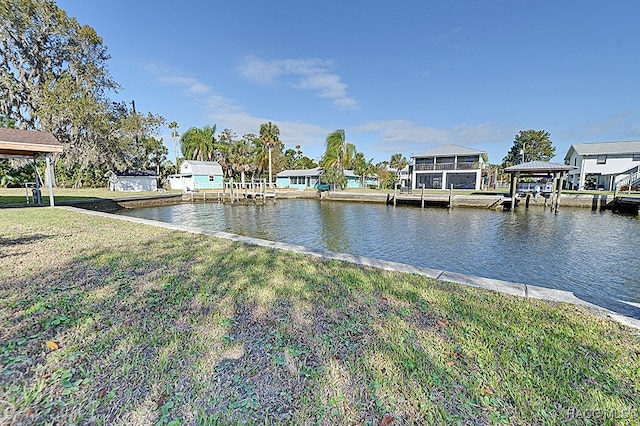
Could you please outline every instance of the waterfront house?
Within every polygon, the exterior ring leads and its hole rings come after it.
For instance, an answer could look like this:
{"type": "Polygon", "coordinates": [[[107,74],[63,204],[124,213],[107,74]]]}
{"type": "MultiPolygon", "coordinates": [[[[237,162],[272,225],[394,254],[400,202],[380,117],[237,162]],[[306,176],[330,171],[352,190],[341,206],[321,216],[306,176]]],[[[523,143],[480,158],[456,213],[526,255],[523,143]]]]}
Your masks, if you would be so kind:
{"type": "Polygon", "coordinates": [[[363,187],[363,183],[361,177],[356,175],[353,170],[349,170],[345,169],[343,172],[345,176],[346,180],[346,188],[361,188],[363,187]]]}
{"type": "Polygon", "coordinates": [[[637,184],[638,177],[638,166],[640,166],[640,141],[629,141],[625,142],[612,142],[572,144],[564,158],[566,164],[576,167],[576,169],[569,172],[568,179],[568,188],[577,190],[592,189],[613,190],[618,186],[628,184],[630,176],[633,184],[637,184]]]}
{"type": "Polygon", "coordinates": [[[127,171],[129,172],[113,173],[112,172],[109,178],[109,189],[112,191],[132,192],[151,191],[157,191],[157,185],[158,175],[152,171],[127,171]]]}
{"type": "Polygon", "coordinates": [[[315,188],[320,182],[320,177],[322,173],[322,168],[318,167],[312,169],[290,170],[285,170],[280,172],[275,175],[276,179],[276,186],[279,188],[285,188],[300,189],[315,188]]]}
{"type": "MultiPolygon", "coordinates": [[[[224,173],[220,164],[216,162],[204,161],[186,160],[181,163],[179,179],[181,182],[181,189],[185,192],[216,189],[222,189],[224,173]]],[[[176,180],[178,178],[174,177],[170,179],[170,186],[173,190],[177,185],[176,180]]]]}
{"type": "MultiPolygon", "coordinates": [[[[285,170],[276,174],[276,186],[279,188],[286,188],[299,189],[316,188],[320,182],[320,178],[323,173],[323,167],[318,167],[312,169],[290,170],[285,170]]],[[[343,170],[346,180],[346,188],[362,188],[362,183],[361,177],[356,175],[353,170],[343,170]]],[[[377,185],[377,178],[373,177],[368,177],[365,181],[365,185],[377,185]]]]}
{"type": "Polygon", "coordinates": [[[423,187],[427,189],[446,189],[452,186],[456,189],[471,189],[480,190],[482,182],[482,171],[487,161],[487,152],[450,144],[421,153],[412,155],[411,160],[412,167],[411,178],[413,189],[419,189],[423,187]]]}

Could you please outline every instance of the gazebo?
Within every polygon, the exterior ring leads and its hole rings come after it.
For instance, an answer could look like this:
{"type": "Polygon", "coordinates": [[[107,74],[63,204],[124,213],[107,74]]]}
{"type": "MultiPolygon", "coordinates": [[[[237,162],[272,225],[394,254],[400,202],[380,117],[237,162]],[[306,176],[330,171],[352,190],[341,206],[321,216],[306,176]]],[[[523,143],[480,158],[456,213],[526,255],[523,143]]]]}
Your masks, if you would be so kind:
{"type": "Polygon", "coordinates": [[[505,168],[504,171],[511,174],[510,185],[511,210],[515,209],[515,202],[517,182],[520,177],[553,177],[553,190],[551,200],[551,208],[557,210],[559,206],[559,202],[562,186],[562,180],[565,178],[568,171],[576,169],[576,167],[570,166],[564,164],[541,161],[532,161],[505,168]]]}
{"type": "MultiPolygon", "coordinates": [[[[33,159],[35,169],[35,159],[45,156],[46,164],[46,171],[48,178],[50,207],[55,206],[53,191],[53,173],[50,158],[50,153],[59,153],[63,151],[63,146],[51,133],[4,128],[0,128],[0,158],[10,158],[33,159]]],[[[36,189],[40,192],[40,182],[36,169],[36,189]]]]}

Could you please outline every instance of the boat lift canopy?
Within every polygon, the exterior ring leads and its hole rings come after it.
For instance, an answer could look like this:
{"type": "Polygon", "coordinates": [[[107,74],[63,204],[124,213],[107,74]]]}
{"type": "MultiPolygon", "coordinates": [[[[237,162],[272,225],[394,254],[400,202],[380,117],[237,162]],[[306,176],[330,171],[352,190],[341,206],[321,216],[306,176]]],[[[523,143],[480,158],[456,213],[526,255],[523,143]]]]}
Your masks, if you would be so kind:
{"type": "Polygon", "coordinates": [[[511,207],[512,211],[515,207],[515,200],[517,188],[517,182],[520,177],[534,177],[553,176],[553,188],[551,205],[557,212],[562,185],[562,181],[565,177],[568,171],[576,169],[576,167],[563,164],[540,161],[531,161],[506,168],[505,167],[504,171],[511,174],[510,185],[511,207]]]}

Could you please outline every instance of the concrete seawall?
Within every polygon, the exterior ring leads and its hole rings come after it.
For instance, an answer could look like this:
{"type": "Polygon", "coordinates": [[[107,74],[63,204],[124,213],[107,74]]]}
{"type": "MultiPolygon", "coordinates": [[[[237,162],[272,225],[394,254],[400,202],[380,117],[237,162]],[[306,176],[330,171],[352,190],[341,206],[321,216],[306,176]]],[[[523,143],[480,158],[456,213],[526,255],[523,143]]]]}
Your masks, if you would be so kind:
{"type": "MultiPolygon", "coordinates": [[[[108,199],[94,199],[67,201],[60,201],[59,205],[75,206],[90,210],[107,211],[115,211],[125,208],[134,208],[176,204],[184,202],[221,202],[220,194],[195,192],[197,193],[160,194],[141,197],[127,197],[108,199]]],[[[315,199],[325,201],[359,202],[368,203],[393,203],[394,193],[379,192],[326,191],[296,190],[278,189],[276,193],[276,199],[315,199]]],[[[494,193],[454,194],[452,201],[455,208],[487,208],[502,209],[504,202],[508,208],[510,202],[507,194],[494,193]]],[[[595,211],[611,209],[614,203],[614,196],[610,194],[562,194],[560,200],[560,208],[588,208],[595,211]]],[[[410,205],[420,207],[424,201],[424,207],[448,207],[449,201],[449,193],[436,193],[430,192],[423,195],[419,192],[408,194],[397,194],[397,205],[410,205]]],[[[529,208],[545,208],[545,197],[539,196],[535,198],[530,196],[529,208]]],[[[518,198],[517,208],[525,208],[526,198],[518,198]]],[[[550,207],[550,200],[547,200],[546,207],[550,207]]],[[[273,197],[267,200],[272,201],[273,197]]]]}

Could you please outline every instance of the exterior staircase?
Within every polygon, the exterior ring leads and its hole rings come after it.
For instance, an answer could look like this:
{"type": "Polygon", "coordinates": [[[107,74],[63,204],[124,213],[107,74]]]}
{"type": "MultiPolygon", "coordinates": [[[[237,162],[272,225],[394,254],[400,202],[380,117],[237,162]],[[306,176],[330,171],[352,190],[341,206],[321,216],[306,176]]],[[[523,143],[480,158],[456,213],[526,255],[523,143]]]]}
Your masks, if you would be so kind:
{"type": "Polygon", "coordinates": [[[640,166],[637,166],[624,172],[617,176],[623,176],[618,180],[616,180],[615,185],[616,190],[620,190],[620,188],[625,187],[631,189],[631,187],[640,185],[640,166]]]}

